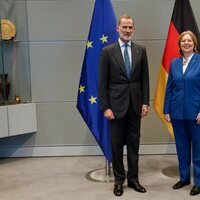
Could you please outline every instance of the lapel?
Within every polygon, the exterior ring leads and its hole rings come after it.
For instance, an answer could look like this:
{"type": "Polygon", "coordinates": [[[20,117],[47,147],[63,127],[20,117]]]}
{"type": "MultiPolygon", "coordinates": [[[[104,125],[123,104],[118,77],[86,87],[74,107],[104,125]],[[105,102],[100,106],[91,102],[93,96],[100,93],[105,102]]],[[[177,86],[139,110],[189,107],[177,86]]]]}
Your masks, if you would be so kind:
{"type": "Polygon", "coordinates": [[[194,65],[196,61],[196,54],[194,54],[191,59],[188,65],[184,74],[185,74],[194,67],[194,65]]]}
{"type": "Polygon", "coordinates": [[[183,76],[185,73],[183,75],[183,58],[181,57],[177,60],[176,67],[177,68],[176,72],[179,76],[183,78],[183,76]]]}
{"type": "MultiPolygon", "coordinates": [[[[126,77],[128,78],[127,75],[126,69],[124,61],[121,50],[120,46],[118,42],[116,42],[116,44],[114,46],[113,50],[113,54],[115,58],[119,64],[120,67],[126,77]]],[[[132,63],[131,76],[133,75],[136,65],[137,57],[138,49],[134,43],[132,42],[131,43],[132,60],[132,63]]]]}
{"type": "Polygon", "coordinates": [[[121,50],[119,43],[120,42],[116,42],[116,43],[113,48],[113,55],[115,58],[115,59],[118,63],[125,76],[126,76],[128,79],[127,74],[124,61],[121,50]]]}
{"type": "Polygon", "coordinates": [[[132,65],[131,76],[132,76],[136,67],[137,60],[138,56],[137,57],[138,52],[138,48],[136,47],[135,43],[131,42],[131,46],[132,58],[132,65]]]}

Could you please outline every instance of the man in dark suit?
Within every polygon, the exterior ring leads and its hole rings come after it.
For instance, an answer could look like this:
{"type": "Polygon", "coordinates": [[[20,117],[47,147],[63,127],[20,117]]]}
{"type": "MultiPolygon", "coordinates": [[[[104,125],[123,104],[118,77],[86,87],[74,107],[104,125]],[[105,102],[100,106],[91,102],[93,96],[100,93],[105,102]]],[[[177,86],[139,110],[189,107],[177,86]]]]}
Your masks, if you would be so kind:
{"type": "Polygon", "coordinates": [[[117,42],[110,45],[102,49],[99,68],[99,100],[100,110],[104,111],[104,116],[109,120],[112,149],[112,163],[115,180],[114,190],[113,191],[116,196],[121,196],[123,193],[123,184],[125,180],[125,173],[123,161],[123,148],[126,143],[127,146],[127,156],[128,170],[127,174],[128,186],[139,192],[144,193],[147,189],[140,185],[138,177],[138,165],[139,155],[138,157],[140,138],[140,131],[141,117],[144,117],[148,113],[149,99],[149,77],[147,57],[145,48],[131,41],[133,35],[135,30],[134,21],[129,15],[124,15],[119,18],[117,29],[119,34],[119,38],[117,42]]]}

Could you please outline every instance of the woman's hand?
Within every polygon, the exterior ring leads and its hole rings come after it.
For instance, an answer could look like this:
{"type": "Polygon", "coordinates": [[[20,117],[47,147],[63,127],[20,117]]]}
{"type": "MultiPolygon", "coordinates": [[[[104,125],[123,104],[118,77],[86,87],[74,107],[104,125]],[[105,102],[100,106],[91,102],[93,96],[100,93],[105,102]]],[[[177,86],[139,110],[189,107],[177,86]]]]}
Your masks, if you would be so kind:
{"type": "Polygon", "coordinates": [[[168,114],[163,115],[165,116],[165,120],[170,123],[171,121],[170,115],[168,114]]]}
{"type": "Polygon", "coordinates": [[[197,124],[200,124],[200,114],[199,112],[196,118],[197,122],[197,124]]]}

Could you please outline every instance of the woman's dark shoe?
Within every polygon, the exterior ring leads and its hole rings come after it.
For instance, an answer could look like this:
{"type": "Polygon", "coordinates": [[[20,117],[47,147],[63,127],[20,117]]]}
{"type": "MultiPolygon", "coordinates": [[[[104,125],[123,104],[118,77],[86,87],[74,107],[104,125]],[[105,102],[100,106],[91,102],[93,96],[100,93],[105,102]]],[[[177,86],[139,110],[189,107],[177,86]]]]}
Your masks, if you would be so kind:
{"type": "Polygon", "coordinates": [[[121,196],[123,193],[123,185],[121,184],[117,184],[119,185],[115,184],[114,187],[113,193],[117,196],[121,196]]]}
{"type": "Polygon", "coordinates": [[[194,186],[191,191],[190,194],[192,196],[194,196],[200,194],[200,186],[194,186]]]}
{"type": "Polygon", "coordinates": [[[173,189],[179,189],[185,186],[190,184],[190,182],[184,182],[178,181],[173,187],[173,189]]]}

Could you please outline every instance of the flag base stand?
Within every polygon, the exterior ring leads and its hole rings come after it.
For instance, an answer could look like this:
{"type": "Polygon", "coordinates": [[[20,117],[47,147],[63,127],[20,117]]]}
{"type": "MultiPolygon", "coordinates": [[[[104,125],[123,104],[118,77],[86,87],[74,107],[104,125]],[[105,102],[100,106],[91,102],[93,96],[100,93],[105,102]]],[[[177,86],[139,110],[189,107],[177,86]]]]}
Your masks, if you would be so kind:
{"type": "MultiPolygon", "coordinates": [[[[163,174],[168,177],[178,179],[180,178],[179,173],[179,167],[177,166],[171,166],[164,168],[162,171],[163,174]]],[[[193,175],[193,171],[191,167],[190,172],[192,177],[193,175]]]]}
{"type": "Polygon", "coordinates": [[[178,166],[171,166],[164,168],[162,171],[162,173],[166,176],[171,178],[175,178],[178,179],[179,177],[179,171],[178,166]]]}
{"type": "Polygon", "coordinates": [[[110,162],[109,164],[106,160],[106,166],[104,168],[98,169],[92,171],[87,173],[85,176],[88,180],[95,182],[103,182],[107,183],[114,182],[114,176],[111,169],[110,162]]]}

